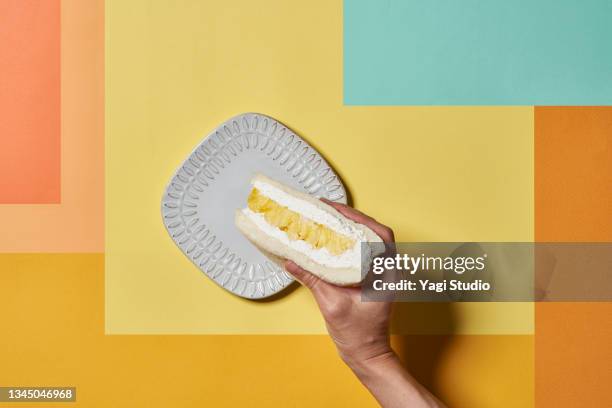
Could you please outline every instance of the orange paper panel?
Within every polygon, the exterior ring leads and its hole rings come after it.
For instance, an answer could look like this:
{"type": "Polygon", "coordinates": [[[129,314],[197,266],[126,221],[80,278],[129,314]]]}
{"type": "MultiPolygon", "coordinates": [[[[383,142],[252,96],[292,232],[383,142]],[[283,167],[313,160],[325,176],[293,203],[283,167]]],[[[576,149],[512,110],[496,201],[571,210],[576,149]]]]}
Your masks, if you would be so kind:
{"type": "Polygon", "coordinates": [[[612,394],[609,389],[612,382],[612,321],[612,303],[540,303],[536,305],[535,366],[535,385],[536,407],[540,408],[573,407],[612,407],[612,394]]]}
{"type": "Polygon", "coordinates": [[[3,0],[0,4],[0,204],[15,203],[60,203],[60,167],[60,0],[37,1],[3,0]]]}
{"type": "MultiPolygon", "coordinates": [[[[612,107],[535,107],[535,236],[537,241],[573,241],[577,242],[612,241],[612,107]]],[[[587,406],[612,406],[612,396],[608,389],[612,381],[612,347],[612,303],[537,303],[535,311],[535,354],[536,358],[535,389],[536,407],[587,406]]]]}
{"type": "Polygon", "coordinates": [[[535,107],[535,235],[537,241],[574,241],[579,242],[612,241],[612,107],[535,107]]]}

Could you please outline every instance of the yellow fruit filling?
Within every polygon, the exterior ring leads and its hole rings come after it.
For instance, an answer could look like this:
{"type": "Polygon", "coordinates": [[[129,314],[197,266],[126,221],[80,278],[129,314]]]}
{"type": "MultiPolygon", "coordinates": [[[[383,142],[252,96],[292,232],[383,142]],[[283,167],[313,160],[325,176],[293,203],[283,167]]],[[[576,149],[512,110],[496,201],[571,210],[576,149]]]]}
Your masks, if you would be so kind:
{"type": "Polygon", "coordinates": [[[291,240],[302,240],[310,244],[313,248],[318,249],[325,248],[331,253],[335,255],[341,254],[355,245],[355,241],[346,236],[338,233],[325,226],[308,219],[261,194],[258,189],[253,188],[248,198],[248,208],[253,212],[262,214],[267,222],[285,232],[291,240]]]}

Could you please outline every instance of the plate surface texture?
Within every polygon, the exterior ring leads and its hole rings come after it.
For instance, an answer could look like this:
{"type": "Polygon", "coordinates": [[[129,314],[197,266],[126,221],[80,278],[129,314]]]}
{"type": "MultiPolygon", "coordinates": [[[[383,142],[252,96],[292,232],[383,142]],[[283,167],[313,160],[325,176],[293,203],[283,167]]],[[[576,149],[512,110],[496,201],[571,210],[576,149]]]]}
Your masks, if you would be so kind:
{"type": "Polygon", "coordinates": [[[322,156],[302,139],[275,119],[257,113],[245,113],[229,119],[208,135],[185,160],[172,177],[163,195],[161,206],[163,221],[170,236],[186,256],[207,276],[226,290],[244,298],[256,299],[268,297],[279,292],[292,283],[293,279],[283,270],[265,256],[240,233],[233,223],[235,210],[246,206],[246,200],[251,188],[249,182],[254,173],[259,172],[309,194],[338,202],[346,203],[346,193],[341,181],[322,156]]]}

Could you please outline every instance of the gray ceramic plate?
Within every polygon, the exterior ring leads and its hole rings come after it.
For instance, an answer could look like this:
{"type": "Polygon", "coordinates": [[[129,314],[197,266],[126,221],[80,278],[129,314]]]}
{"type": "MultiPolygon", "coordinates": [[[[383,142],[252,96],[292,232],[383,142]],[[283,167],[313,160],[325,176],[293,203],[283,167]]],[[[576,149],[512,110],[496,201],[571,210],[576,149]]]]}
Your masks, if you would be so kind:
{"type": "Polygon", "coordinates": [[[238,231],[233,222],[235,209],[246,207],[246,199],[250,190],[249,181],[254,173],[259,172],[312,195],[338,202],[346,203],[346,191],[339,178],[317,151],[281,123],[265,115],[253,113],[245,113],[229,119],[208,135],[185,160],[172,177],[163,195],[161,206],[163,221],[168,232],[178,247],[207,276],[226,290],[242,297],[253,299],[264,298],[276,294],[292,283],[293,279],[283,270],[267,258],[238,231]]]}

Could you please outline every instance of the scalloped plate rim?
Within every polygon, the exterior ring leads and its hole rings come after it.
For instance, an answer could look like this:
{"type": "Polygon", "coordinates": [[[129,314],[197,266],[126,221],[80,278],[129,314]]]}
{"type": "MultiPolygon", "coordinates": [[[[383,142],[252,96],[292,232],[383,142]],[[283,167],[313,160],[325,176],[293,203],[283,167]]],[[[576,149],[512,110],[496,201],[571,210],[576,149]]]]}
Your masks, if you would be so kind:
{"type": "Polygon", "coordinates": [[[294,283],[295,279],[290,275],[283,271],[284,275],[288,278],[288,282],[284,286],[277,290],[258,296],[251,296],[244,294],[237,293],[225,286],[207,273],[186,251],[173,236],[169,228],[164,212],[164,207],[165,201],[172,184],[179,174],[183,167],[209,139],[225,126],[244,117],[258,116],[269,120],[274,123],[283,127],[291,134],[295,136],[318,156],[323,164],[327,167],[337,180],[341,194],[341,198],[335,201],[346,204],[347,200],[346,188],[338,174],[334,170],[333,168],[317,150],[289,127],[280,121],[268,115],[256,112],[245,112],[233,116],[218,125],[196,144],[196,145],[180,163],[169,179],[164,188],[162,193],[160,205],[160,213],[164,227],[168,235],[172,242],[189,261],[205,276],[216,285],[232,295],[249,300],[258,300],[265,299],[283,292],[294,283]]]}

